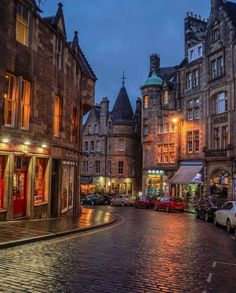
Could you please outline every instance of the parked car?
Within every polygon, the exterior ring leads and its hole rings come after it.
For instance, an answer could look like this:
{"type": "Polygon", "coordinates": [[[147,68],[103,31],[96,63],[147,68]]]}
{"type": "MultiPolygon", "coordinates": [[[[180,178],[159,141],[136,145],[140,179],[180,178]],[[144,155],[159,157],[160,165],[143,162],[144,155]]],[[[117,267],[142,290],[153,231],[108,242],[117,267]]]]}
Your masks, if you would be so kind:
{"type": "Polygon", "coordinates": [[[132,206],[134,203],[134,199],[131,197],[127,195],[118,195],[120,196],[116,196],[111,199],[111,205],[114,206],[132,206]]]}
{"type": "Polygon", "coordinates": [[[226,227],[228,232],[230,232],[234,229],[236,228],[236,201],[226,201],[215,213],[214,219],[214,223],[217,227],[219,223],[221,225],[222,225],[226,227]]]}
{"type": "Polygon", "coordinates": [[[81,205],[87,204],[88,205],[94,205],[101,204],[105,204],[106,202],[105,198],[101,195],[93,194],[89,195],[86,196],[86,197],[81,200],[81,205]]]}
{"type": "Polygon", "coordinates": [[[154,206],[154,210],[166,210],[167,212],[174,211],[181,211],[183,212],[185,207],[185,203],[184,203],[183,199],[175,197],[163,197],[156,201],[156,202],[154,206]]]}
{"type": "Polygon", "coordinates": [[[201,200],[197,203],[195,208],[196,214],[196,218],[203,219],[207,222],[210,221],[214,222],[214,215],[216,211],[223,203],[222,199],[213,196],[209,196],[207,199],[205,198],[201,200]]]}
{"type": "Polygon", "coordinates": [[[137,208],[145,208],[154,207],[155,203],[156,203],[157,199],[156,197],[152,197],[145,195],[141,195],[143,196],[139,196],[134,202],[134,206],[137,208]]]}

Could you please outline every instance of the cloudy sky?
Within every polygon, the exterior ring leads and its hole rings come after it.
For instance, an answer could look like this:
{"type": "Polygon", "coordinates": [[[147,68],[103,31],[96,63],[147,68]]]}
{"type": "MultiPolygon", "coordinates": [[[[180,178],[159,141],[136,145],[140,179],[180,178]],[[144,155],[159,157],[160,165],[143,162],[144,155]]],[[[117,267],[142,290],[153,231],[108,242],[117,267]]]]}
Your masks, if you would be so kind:
{"type": "MultiPolygon", "coordinates": [[[[135,105],[135,100],[140,94],[140,87],[147,77],[149,69],[149,56],[153,53],[159,53],[161,57],[161,66],[170,66],[178,64],[183,57],[184,37],[183,31],[184,27],[184,20],[187,11],[191,11],[196,14],[208,19],[210,8],[210,0],[101,0],[62,0],[68,40],[72,39],[74,31],[78,29],[80,44],[98,78],[96,86],[96,101],[98,102],[103,96],[109,96],[112,106],[117,95],[121,85],[121,78],[123,70],[125,70],[126,80],[126,88],[133,105],[135,105]]],[[[41,8],[44,12],[44,16],[54,15],[57,9],[57,0],[44,0],[41,8]]]]}

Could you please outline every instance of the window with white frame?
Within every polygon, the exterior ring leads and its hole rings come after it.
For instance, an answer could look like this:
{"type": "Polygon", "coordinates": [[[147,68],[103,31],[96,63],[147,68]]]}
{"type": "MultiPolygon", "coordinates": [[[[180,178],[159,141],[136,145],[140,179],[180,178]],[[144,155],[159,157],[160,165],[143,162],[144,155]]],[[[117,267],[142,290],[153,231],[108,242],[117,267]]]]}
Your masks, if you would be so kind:
{"type": "Polygon", "coordinates": [[[186,89],[191,89],[192,87],[192,73],[190,72],[189,71],[186,75],[186,89]]]}
{"type": "Polygon", "coordinates": [[[123,175],[124,173],[124,161],[119,161],[118,164],[118,173],[119,175],[123,175]]]}
{"type": "Polygon", "coordinates": [[[29,129],[30,108],[30,84],[28,81],[24,80],[22,81],[21,98],[21,128],[27,130],[29,129]]]}
{"type": "Polygon", "coordinates": [[[192,73],[193,77],[193,87],[195,87],[199,85],[199,71],[200,70],[197,69],[193,70],[193,75],[192,73]]]}
{"type": "Polygon", "coordinates": [[[16,7],[16,41],[26,46],[28,46],[28,42],[29,24],[29,12],[27,8],[20,2],[17,2],[16,7]]]}
{"type": "Polygon", "coordinates": [[[200,147],[198,146],[200,146],[199,137],[199,132],[198,130],[196,131],[188,131],[187,134],[187,152],[190,153],[194,153],[199,152],[200,147]]]}
{"type": "Polygon", "coordinates": [[[217,94],[216,99],[215,108],[216,106],[215,110],[216,114],[220,114],[228,111],[228,101],[226,95],[226,93],[224,92],[217,94]]]}
{"type": "Polygon", "coordinates": [[[199,98],[192,99],[187,102],[187,120],[196,120],[200,119],[200,98],[198,97],[199,98]]]}
{"type": "Polygon", "coordinates": [[[16,107],[16,78],[15,76],[8,73],[5,76],[5,90],[3,95],[4,99],[4,122],[5,126],[14,127],[15,123],[16,107]]]}
{"type": "Polygon", "coordinates": [[[62,98],[55,96],[54,101],[54,119],[53,132],[54,136],[59,137],[60,132],[62,129],[62,98]]]}
{"type": "Polygon", "coordinates": [[[61,38],[59,37],[57,37],[56,42],[56,55],[57,67],[60,71],[62,69],[63,65],[63,42],[61,38]]]}
{"type": "Polygon", "coordinates": [[[96,174],[100,174],[101,172],[101,170],[100,161],[96,160],[98,161],[95,161],[95,171],[94,169],[95,173],[96,174]]]}
{"type": "Polygon", "coordinates": [[[220,77],[224,75],[224,60],[223,56],[221,56],[211,61],[211,79],[219,78],[220,77]]]}
{"type": "Polygon", "coordinates": [[[119,139],[119,151],[124,151],[125,149],[125,139],[119,139]]]}

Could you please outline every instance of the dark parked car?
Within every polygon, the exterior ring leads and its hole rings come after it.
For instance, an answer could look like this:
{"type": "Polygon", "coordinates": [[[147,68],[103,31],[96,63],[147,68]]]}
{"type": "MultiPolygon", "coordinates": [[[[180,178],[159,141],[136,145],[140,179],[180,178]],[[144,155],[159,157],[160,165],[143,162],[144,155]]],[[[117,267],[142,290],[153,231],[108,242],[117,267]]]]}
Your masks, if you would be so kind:
{"type": "Polygon", "coordinates": [[[87,196],[81,200],[81,205],[88,204],[86,205],[90,205],[105,204],[106,203],[106,199],[101,195],[92,194],[87,196]]]}
{"type": "Polygon", "coordinates": [[[211,221],[212,222],[214,221],[214,217],[215,213],[223,203],[223,201],[216,197],[210,196],[207,198],[205,198],[201,200],[200,201],[196,206],[195,208],[196,214],[196,218],[203,219],[207,222],[211,221]]]}
{"type": "Polygon", "coordinates": [[[141,196],[140,196],[135,200],[134,205],[137,208],[145,208],[154,207],[155,203],[156,203],[157,199],[156,197],[152,197],[144,195],[143,195],[141,196]]]}
{"type": "Polygon", "coordinates": [[[172,197],[162,197],[155,203],[154,210],[164,210],[168,212],[173,211],[180,211],[184,212],[185,204],[182,198],[172,197]]]}

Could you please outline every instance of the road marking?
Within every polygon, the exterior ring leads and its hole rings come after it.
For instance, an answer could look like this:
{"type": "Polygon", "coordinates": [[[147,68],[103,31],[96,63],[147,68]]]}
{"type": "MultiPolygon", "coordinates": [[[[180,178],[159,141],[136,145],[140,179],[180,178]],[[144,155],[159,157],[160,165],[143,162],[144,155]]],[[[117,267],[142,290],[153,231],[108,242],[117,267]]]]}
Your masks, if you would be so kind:
{"type": "MultiPolygon", "coordinates": [[[[235,266],[236,266],[236,264],[232,263],[220,262],[213,262],[216,264],[216,263],[224,265],[235,266]]],[[[217,265],[215,265],[215,266],[216,266],[217,265]]]]}
{"type": "Polygon", "coordinates": [[[218,262],[214,261],[212,267],[215,268],[216,267],[216,263],[218,262]]]}
{"type": "Polygon", "coordinates": [[[209,274],[209,275],[207,279],[208,284],[210,284],[212,280],[212,275],[214,274],[210,273],[209,274]]]}

